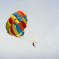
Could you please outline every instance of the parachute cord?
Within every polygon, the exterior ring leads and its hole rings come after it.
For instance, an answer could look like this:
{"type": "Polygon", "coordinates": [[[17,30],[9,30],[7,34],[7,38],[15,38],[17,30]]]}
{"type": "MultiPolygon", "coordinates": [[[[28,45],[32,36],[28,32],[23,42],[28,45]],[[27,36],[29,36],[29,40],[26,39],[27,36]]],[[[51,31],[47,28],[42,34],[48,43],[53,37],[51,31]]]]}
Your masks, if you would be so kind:
{"type": "MultiPolygon", "coordinates": [[[[32,33],[30,29],[30,28],[27,27],[27,30],[30,32],[28,33],[30,37],[29,36],[29,40],[31,43],[32,46],[36,47],[35,43],[36,44],[38,44],[35,40],[35,38],[33,37],[35,37],[32,33]],[[30,39],[31,39],[32,40],[30,40],[30,39]]],[[[27,40],[28,42],[28,39],[27,40]]]]}

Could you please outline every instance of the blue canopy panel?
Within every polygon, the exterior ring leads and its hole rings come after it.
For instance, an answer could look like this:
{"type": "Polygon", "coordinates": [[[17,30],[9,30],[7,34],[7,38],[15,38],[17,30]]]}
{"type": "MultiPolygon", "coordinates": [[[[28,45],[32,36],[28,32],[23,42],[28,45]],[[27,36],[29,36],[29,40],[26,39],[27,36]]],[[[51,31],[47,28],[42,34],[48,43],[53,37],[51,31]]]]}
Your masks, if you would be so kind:
{"type": "Polygon", "coordinates": [[[22,32],[22,31],[18,25],[16,24],[15,23],[16,29],[21,36],[25,35],[24,34],[24,32],[22,32]]]}
{"type": "Polygon", "coordinates": [[[17,18],[20,23],[22,20],[18,14],[16,13],[12,14],[17,18]]]}

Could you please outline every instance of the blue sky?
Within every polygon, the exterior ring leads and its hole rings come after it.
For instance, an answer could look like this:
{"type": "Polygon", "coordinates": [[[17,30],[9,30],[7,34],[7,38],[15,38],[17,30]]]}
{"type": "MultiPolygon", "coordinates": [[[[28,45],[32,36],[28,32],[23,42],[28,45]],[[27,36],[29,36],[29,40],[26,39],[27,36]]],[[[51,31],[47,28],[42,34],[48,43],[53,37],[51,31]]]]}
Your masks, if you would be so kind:
{"type": "Polygon", "coordinates": [[[11,0],[13,1],[9,0],[10,1],[4,0],[0,0],[0,59],[59,59],[59,0],[11,0]],[[25,33],[23,37],[21,38],[20,39],[13,36],[8,35],[8,34],[5,28],[5,25],[7,21],[11,14],[19,10],[22,10],[23,11],[27,14],[28,22],[27,28],[25,29],[25,33]],[[32,42],[35,41],[39,43],[35,45],[38,47],[34,48],[32,45],[32,42]]]}

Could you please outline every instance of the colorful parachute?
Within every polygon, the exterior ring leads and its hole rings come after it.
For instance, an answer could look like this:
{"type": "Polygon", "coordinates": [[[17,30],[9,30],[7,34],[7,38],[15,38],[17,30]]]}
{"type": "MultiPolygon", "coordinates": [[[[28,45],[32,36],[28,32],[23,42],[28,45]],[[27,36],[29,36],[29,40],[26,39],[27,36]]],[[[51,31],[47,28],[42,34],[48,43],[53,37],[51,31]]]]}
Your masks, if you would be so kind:
{"type": "Polygon", "coordinates": [[[27,26],[27,20],[28,22],[27,17],[27,16],[24,12],[20,11],[16,11],[18,12],[13,13],[10,17],[6,23],[6,28],[7,32],[11,35],[13,35],[17,37],[20,37],[24,35],[24,30],[27,26]]]}

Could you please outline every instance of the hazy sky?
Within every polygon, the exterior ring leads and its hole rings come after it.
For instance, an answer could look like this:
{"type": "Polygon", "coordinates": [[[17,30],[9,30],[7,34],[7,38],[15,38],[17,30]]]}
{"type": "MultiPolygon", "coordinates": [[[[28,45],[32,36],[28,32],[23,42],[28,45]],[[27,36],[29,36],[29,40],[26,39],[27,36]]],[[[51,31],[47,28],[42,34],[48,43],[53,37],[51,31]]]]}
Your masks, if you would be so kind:
{"type": "Polygon", "coordinates": [[[0,59],[59,59],[59,0],[11,0],[13,1],[9,0],[8,1],[6,0],[0,0],[0,59]],[[25,28],[25,33],[23,37],[21,38],[20,39],[13,36],[10,36],[7,32],[5,28],[5,25],[7,21],[11,14],[17,11],[20,10],[24,11],[27,15],[28,21],[28,25],[26,29],[25,28]],[[34,41],[38,42],[38,44],[36,44],[36,48],[35,49],[32,45],[33,40],[34,41]]]}

